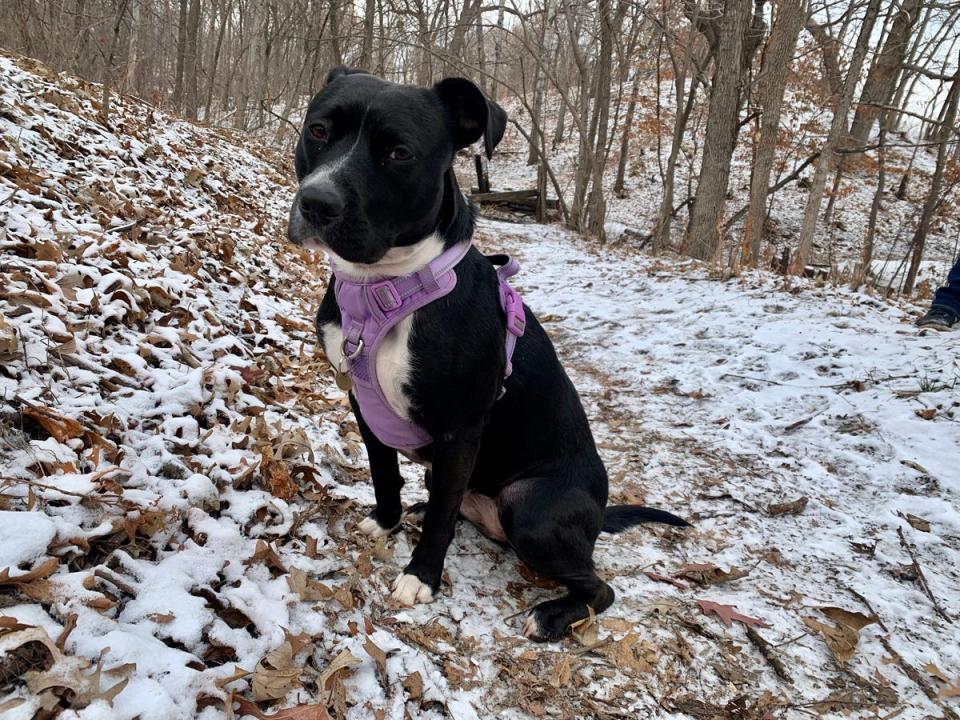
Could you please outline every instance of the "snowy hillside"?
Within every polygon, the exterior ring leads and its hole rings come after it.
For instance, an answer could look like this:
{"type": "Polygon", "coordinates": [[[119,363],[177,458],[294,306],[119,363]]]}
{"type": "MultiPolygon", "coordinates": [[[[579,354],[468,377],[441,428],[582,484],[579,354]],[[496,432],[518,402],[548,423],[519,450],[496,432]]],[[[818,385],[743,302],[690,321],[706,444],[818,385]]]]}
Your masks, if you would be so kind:
{"type": "MultiPolygon", "coordinates": [[[[960,689],[960,515],[960,376],[956,334],[917,337],[905,310],[870,298],[758,272],[723,282],[695,264],[651,259],[624,247],[597,247],[553,227],[482,222],[481,245],[517,254],[524,266],[516,284],[551,333],[591,416],[615,496],[669,508],[695,523],[689,532],[650,527],[601,541],[595,558],[619,596],[611,610],[560,644],[534,646],[519,635],[525,609],[557,591],[463,522],[446,561],[446,582],[435,603],[411,609],[391,604],[388,591],[418,536],[415,525],[376,543],[355,530],[374,498],[355,422],[314,340],[310,321],[326,279],[324,260],[286,245],[283,232],[292,189],[285,166],[244,138],[176,121],[132,99],[117,103],[110,129],[96,122],[98,88],[0,54],[0,696],[0,716],[133,719],[249,717],[288,720],[335,718],[796,718],[813,715],[957,718],[960,689]]],[[[418,468],[407,465],[404,502],[425,499],[418,468]]]]}

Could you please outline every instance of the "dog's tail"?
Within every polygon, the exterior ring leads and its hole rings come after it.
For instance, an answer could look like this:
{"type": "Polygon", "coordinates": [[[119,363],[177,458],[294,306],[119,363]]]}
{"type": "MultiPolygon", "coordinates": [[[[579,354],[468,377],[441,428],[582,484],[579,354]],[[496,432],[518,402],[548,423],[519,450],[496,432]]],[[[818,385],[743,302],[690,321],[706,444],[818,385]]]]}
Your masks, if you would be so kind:
{"type": "Polygon", "coordinates": [[[618,533],[636,525],[649,522],[660,523],[682,527],[690,526],[689,522],[669,512],[639,505],[616,505],[606,507],[603,520],[602,532],[613,533],[618,533]]]}

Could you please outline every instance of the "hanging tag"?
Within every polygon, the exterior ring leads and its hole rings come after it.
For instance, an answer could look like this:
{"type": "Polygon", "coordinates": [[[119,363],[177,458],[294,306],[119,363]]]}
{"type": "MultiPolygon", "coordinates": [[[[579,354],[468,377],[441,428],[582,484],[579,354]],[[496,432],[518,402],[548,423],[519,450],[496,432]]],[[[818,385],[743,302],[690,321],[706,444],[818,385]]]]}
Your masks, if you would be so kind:
{"type": "Polygon", "coordinates": [[[335,383],[339,389],[345,392],[349,392],[352,388],[353,384],[350,376],[335,369],[335,383]]]}

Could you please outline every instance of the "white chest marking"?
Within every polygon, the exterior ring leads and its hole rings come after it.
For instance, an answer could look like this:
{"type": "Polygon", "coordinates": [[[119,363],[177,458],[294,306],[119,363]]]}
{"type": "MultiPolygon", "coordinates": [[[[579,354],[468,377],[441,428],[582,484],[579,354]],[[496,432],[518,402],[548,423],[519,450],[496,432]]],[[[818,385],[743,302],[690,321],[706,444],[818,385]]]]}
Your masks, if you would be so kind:
{"type": "MultiPolygon", "coordinates": [[[[382,391],[391,408],[401,417],[409,420],[410,402],[403,389],[409,381],[411,369],[411,357],[409,346],[414,314],[404,318],[391,329],[378,347],[375,359],[377,378],[382,391]]],[[[341,357],[342,330],[339,324],[329,323],[322,326],[322,343],[328,359],[334,368],[338,368],[341,357]]]]}

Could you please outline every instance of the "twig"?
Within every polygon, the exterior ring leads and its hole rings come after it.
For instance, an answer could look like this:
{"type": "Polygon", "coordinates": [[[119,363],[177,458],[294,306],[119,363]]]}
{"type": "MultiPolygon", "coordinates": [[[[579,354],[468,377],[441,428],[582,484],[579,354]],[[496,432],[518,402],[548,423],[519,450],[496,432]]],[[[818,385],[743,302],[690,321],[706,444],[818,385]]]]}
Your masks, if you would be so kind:
{"type": "Polygon", "coordinates": [[[885,632],[889,632],[889,630],[865,596],[853,589],[848,587],[846,590],[862,602],[868,609],[872,616],[876,618],[879,625],[885,632]]]}
{"type": "Polygon", "coordinates": [[[771,645],[775,648],[778,648],[794,643],[807,636],[810,633],[804,632],[797,636],[779,643],[771,645]]]}
{"type": "Polygon", "coordinates": [[[881,642],[886,650],[897,663],[906,676],[919,686],[926,696],[933,702],[939,706],[948,720],[960,720],[955,712],[949,707],[940,703],[938,694],[936,690],[932,685],[919,671],[904,660],[892,647],[886,637],[882,637],[881,642]]]}
{"type": "Polygon", "coordinates": [[[134,587],[127,583],[114,573],[101,566],[94,571],[95,576],[109,583],[132,598],[137,598],[137,591],[134,587]]]}
{"type": "Polygon", "coordinates": [[[903,534],[902,528],[897,527],[897,531],[900,541],[901,546],[907,551],[912,561],[912,565],[921,586],[933,605],[934,609],[940,617],[949,623],[953,622],[951,618],[947,615],[933,594],[929,586],[921,567],[913,550],[903,534]]]}
{"type": "Polygon", "coordinates": [[[576,656],[580,656],[597,650],[611,644],[614,640],[612,635],[590,645],[579,648],[571,653],[576,656]]]}
{"type": "Polygon", "coordinates": [[[773,669],[777,676],[786,682],[792,684],[793,682],[792,678],[770,644],[751,627],[746,626],[746,634],[749,640],[753,643],[760,653],[773,669]]]}

